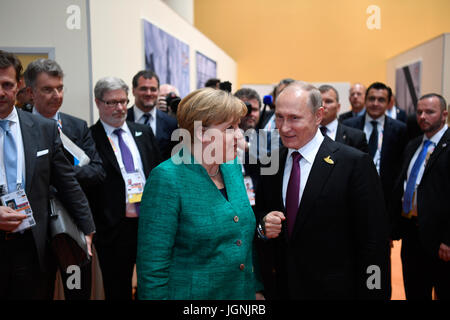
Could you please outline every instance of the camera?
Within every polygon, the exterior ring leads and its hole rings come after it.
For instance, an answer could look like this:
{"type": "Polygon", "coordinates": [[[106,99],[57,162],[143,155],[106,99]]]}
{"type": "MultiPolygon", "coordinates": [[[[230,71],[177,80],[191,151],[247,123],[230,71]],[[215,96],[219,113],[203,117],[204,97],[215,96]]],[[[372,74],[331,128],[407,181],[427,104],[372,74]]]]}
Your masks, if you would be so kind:
{"type": "Polygon", "coordinates": [[[169,107],[173,114],[176,114],[178,106],[181,100],[181,98],[177,96],[178,95],[174,92],[169,92],[171,93],[168,93],[165,99],[166,100],[167,108],[167,112],[169,111],[169,107]]]}
{"type": "Polygon", "coordinates": [[[252,105],[248,102],[244,102],[244,104],[245,104],[247,108],[247,112],[245,116],[251,115],[250,114],[252,111],[252,105]]]}

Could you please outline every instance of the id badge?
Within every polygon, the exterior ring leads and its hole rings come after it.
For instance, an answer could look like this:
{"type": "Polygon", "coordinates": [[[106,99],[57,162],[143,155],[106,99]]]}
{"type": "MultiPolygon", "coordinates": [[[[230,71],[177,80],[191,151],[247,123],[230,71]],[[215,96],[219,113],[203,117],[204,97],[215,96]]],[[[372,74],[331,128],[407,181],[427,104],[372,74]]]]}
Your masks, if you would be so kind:
{"type": "Polygon", "coordinates": [[[255,205],[255,195],[253,183],[251,177],[247,176],[244,177],[244,182],[246,189],[248,198],[252,207],[253,206],[255,205]]]}
{"type": "Polygon", "coordinates": [[[26,230],[37,224],[34,219],[32,210],[27,197],[23,189],[18,189],[17,191],[4,195],[0,198],[3,205],[7,206],[16,211],[23,214],[27,215],[27,216],[18,227],[11,232],[13,233],[26,230]]]}
{"type": "Polygon", "coordinates": [[[141,200],[145,183],[145,181],[143,181],[142,177],[139,172],[135,172],[131,173],[127,173],[126,176],[126,182],[128,201],[130,203],[136,203],[141,202],[141,200]]]}

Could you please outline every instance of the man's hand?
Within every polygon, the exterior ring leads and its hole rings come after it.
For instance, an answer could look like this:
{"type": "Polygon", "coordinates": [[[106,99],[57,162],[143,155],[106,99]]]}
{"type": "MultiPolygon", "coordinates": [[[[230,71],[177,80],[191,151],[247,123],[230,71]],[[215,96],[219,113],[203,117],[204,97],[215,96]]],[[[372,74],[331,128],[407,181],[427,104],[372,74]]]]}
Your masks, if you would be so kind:
{"type": "Polygon", "coordinates": [[[165,95],[164,97],[158,97],[157,104],[157,108],[162,111],[167,113],[168,112],[168,108],[166,100],[166,99],[165,95]]]}
{"type": "Polygon", "coordinates": [[[266,300],[264,296],[261,292],[256,292],[255,296],[255,300],[260,300],[258,301],[266,300]]]}
{"type": "Polygon", "coordinates": [[[95,233],[92,233],[88,235],[85,235],[86,240],[87,244],[88,252],[91,257],[92,257],[93,253],[92,255],[92,248],[93,234],[95,233]]]}
{"type": "Polygon", "coordinates": [[[269,213],[263,218],[263,220],[265,224],[265,236],[270,239],[275,238],[277,238],[281,231],[282,227],[282,223],[285,219],[285,217],[283,213],[279,211],[273,211],[269,213]]]}
{"type": "Polygon", "coordinates": [[[25,214],[19,213],[9,207],[5,206],[0,206],[0,230],[10,232],[16,229],[20,224],[27,216],[25,214]]]}
{"type": "Polygon", "coordinates": [[[439,258],[442,260],[446,262],[450,261],[450,247],[446,245],[443,243],[441,243],[439,250],[439,258]]]}

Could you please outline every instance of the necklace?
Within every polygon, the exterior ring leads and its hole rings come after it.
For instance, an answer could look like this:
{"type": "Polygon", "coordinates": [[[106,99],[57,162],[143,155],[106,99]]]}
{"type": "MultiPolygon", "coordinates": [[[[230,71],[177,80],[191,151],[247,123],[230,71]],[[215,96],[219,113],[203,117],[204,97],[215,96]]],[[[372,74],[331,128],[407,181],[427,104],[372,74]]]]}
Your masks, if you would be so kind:
{"type": "Polygon", "coordinates": [[[214,177],[218,175],[220,167],[219,165],[217,169],[217,171],[213,174],[209,174],[209,173],[207,174],[211,177],[214,177]]]}

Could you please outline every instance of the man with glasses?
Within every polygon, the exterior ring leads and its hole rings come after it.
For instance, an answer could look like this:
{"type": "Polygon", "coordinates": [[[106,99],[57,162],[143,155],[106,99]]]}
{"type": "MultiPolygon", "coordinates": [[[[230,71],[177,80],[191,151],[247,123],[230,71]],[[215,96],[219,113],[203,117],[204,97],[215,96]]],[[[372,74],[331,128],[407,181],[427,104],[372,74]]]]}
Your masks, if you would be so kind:
{"type": "Polygon", "coordinates": [[[177,127],[177,120],[155,107],[158,103],[159,89],[160,84],[158,75],[150,70],[141,70],[133,78],[132,83],[133,87],[132,92],[135,99],[135,103],[132,107],[128,109],[127,120],[144,124],[151,127],[152,131],[156,138],[159,148],[164,159],[168,159],[171,154],[171,147],[175,144],[171,142],[171,134],[177,127]]]}
{"type": "MultiPolygon", "coordinates": [[[[54,120],[57,124],[63,144],[65,156],[72,164],[78,181],[85,192],[88,187],[94,187],[102,183],[105,177],[105,173],[103,169],[101,160],[96,150],[96,147],[88,128],[86,121],[58,111],[62,106],[64,94],[64,86],[63,82],[64,74],[60,66],[56,61],[48,59],[38,59],[29,64],[24,74],[26,86],[34,103],[32,113],[54,120]]],[[[66,300],[89,300],[91,293],[91,263],[81,268],[81,277],[82,281],[80,289],[68,289],[66,280],[69,275],[65,270],[61,270],[65,295],[66,300]]]]}
{"type": "Polygon", "coordinates": [[[137,244],[137,232],[140,202],[144,186],[151,170],[161,162],[161,158],[156,140],[149,126],[127,121],[128,87],[123,80],[113,77],[107,77],[99,80],[94,88],[95,101],[99,111],[100,120],[90,128],[94,140],[96,144],[106,172],[106,179],[104,184],[92,191],[91,206],[97,226],[95,241],[101,264],[106,299],[115,299],[128,300],[132,298],[132,276],[136,260],[137,244]]]}

